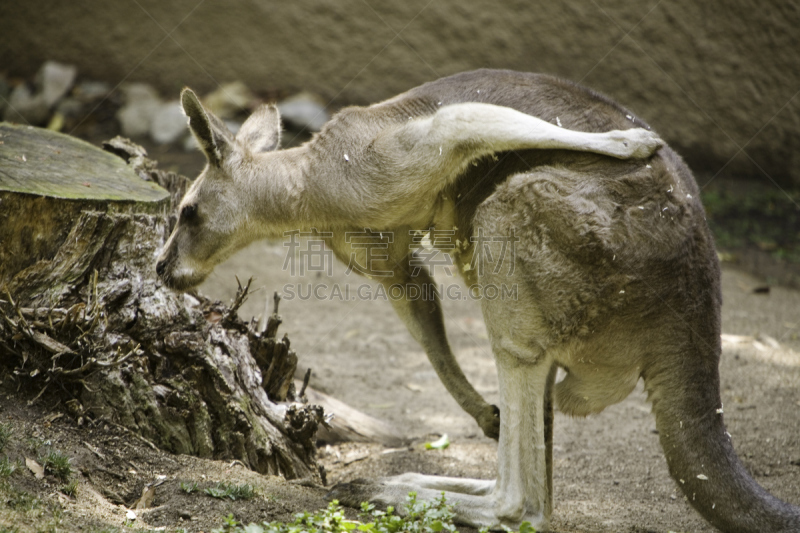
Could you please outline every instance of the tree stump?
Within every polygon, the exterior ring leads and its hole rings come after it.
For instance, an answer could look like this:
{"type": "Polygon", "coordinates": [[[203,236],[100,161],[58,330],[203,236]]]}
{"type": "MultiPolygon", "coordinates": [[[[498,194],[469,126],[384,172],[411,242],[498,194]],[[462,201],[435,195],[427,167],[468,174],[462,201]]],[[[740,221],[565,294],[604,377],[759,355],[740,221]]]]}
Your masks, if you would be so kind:
{"type": "Polygon", "coordinates": [[[314,433],[322,418],[322,409],[295,402],[292,378],[298,362],[287,337],[277,338],[277,306],[264,331],[238,318],[237,310],[248,294],[249,284],[239,287],[237,298],[230,307],[195,294],[177,294],[164,287],[154,273],[154,260],[175,222],[174,209],[190,182],[184,177],[158,170],[141,148],[119,137],[106,145],[107,152],[74,138],[45,130],[2,123],[0,127],[0,354],[0,371],[35,396],[57,396],[79,424],[114,423],[169,451],[223,459],[237,459],[256,471],[293,478],[320,478],[324,475],[315,458],[314,433]]]}

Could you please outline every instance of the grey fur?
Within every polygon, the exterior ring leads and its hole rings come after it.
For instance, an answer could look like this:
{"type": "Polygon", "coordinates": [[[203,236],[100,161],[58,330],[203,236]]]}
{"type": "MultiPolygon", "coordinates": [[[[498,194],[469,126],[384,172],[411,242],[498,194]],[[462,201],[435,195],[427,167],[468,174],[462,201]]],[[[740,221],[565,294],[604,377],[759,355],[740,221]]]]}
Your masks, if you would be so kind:
{"type": "MultiPolygon", "coordinates": [[[[552,509],[552,407],[582,417],[626,398],[640,377],[644,379],[671,474],[702,516],[724,531],[800,532],[800,510],[767,494],[749,476],[733,452],[719,409],[720,299],[718,263],[694,179],[682,159],[660,141],[638,117],[604,97],[568,82],[541,75],[482,70],[434,81],[372,107],[343,109],[312,141],[302,147],[266,153],[250,137],[261,129],[277,129],[271,113],[256,113],[235,140],[216,134],[213,118],[189,99],[187,116],[211,163],[186,195],[183,205],[198,205],[196,220],[179,222],[158,262],[165,283],[182,290],[198,283],[232,251],[257,238],[281,235],[285,230],[314,227],[334,232],[328,244],[344,260],[364,252],[345,243],[344,231],[393,231],[388,260],[370,265],[392,273],[380,283],[431,286],[428,273],[412,276],[409,229],[453,229],[459,246],[452,253],[469,285],[517,285],[517,300],[483,299],[482,306],[498,368],[502,421],[465,379],[448,345],[438,301],[393,301],[395,309],[424,349],[449,392],[491,437],[499,434],[497,482],[461,480],[414,475],[338,487],[334,495],[353,504],[363,497],[399,506],[410,489],[425,497],[446,490],[462,522],[478,526],[517,526],[525,519],[546,530],[552,509]],[[475,235],[516,236],[513,270],[476,269],[475,235]],[[554,383],[556,366],[567,371],[564,381],[554,383]]],[[[492,241],[485,245],[499,258],[501,242],[492,241]]]]}

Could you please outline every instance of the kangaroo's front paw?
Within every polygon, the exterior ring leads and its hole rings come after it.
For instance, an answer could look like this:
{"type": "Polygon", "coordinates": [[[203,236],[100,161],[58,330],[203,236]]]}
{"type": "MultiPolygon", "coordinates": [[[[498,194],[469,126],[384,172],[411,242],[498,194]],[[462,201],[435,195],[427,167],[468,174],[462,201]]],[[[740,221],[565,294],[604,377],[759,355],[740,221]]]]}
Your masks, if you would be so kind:
{"type": "Polygon", "coordinates": [[[476,420],[486,436],[493,439],[498,440],[499,438],[500,422],[500,412],[497,406],[487,404],[476,420]]]}

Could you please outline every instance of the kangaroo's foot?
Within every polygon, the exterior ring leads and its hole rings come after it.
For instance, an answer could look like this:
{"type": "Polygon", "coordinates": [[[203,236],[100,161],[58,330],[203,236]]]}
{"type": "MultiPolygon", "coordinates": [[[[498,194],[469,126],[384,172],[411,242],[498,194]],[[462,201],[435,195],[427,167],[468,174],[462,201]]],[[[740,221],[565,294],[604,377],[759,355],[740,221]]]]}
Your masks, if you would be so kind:
{"type": "Polygon", "coordinates": [[[518,529],[523,522],[528,522],[538,531],[548,531],[548,519],[539,511],[527,509],[522,500],[515,498],[503,498],[495,493],[495,481],[444,477],[410,473],[391,477],[374,482],[361,479],[336,485],[325,497],[330,500],[336,499],[344,505],[357,508],[366,501],[383,506],[393,506],[401,516],[406,513],[405,506],[409,492],[416,492],[418,501],[432,501],[444,494],[447,503],[453,507],[455,514],[455,522],[478,528],[487,527],[493,530],[518,529]]]}
{"type": "Polygon", "coordinates": [[[611,140],[611,144],[607,147],[609,154],[622,159],[635,158],[639,159],[648,157],[665,144],[663,140],[654,132],[641,128],[634,128],[626,130],[614,130],[606,133],[611,140]]]}

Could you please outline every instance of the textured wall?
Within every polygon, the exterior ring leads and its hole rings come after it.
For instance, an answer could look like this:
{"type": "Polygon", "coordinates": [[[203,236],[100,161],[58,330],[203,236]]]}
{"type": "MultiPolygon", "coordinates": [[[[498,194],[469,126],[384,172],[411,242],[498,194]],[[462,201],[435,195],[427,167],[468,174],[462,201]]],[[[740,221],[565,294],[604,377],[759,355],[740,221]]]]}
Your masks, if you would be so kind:
{"type": "Polygon", "coordinates": [[[130,0],[114,2],[91,2],[83,0],[0,1],[0,68],[15,76],[33,73],[46,58],[77,64],[81,74],[115,83],[127,80],[146,80],[176,94],[183,84],[207,91],[220,82],[241,79],[254,89],[309,89],[338,104],[377,101],[428,80],[481,66],[555,73],[598,89],[634,110],[653,125],[706,177],[745,174],[786,185],[800,183],[800,9],[797,1],[720,0],[712,3],[693,0],[567,0],[563,1],[415,0],[382,3],[375,0],[130,0]]]}

